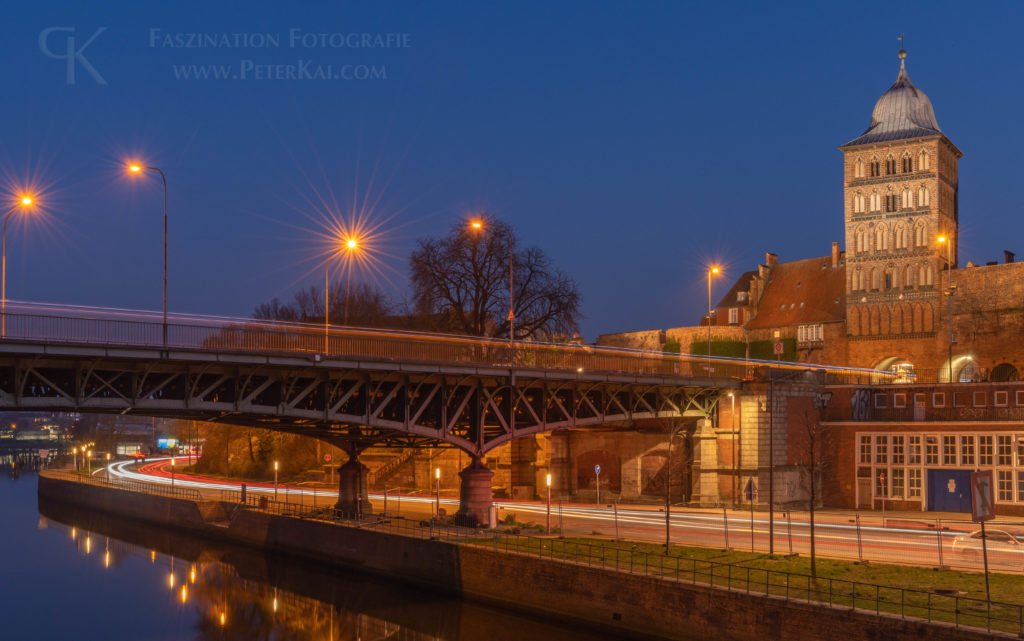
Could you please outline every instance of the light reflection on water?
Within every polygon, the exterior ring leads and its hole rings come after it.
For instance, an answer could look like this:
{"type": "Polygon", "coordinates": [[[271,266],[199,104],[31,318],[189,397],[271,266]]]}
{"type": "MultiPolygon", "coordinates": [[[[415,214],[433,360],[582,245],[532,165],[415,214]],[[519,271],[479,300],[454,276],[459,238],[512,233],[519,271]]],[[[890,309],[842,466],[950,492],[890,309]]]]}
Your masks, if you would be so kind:
{"type": "Polygon", "coordinates": [[[576,641],[620,638],[461,601],[428,588],[406,586],[365,577],[348,571],[266,555],[250,549],[206,541],[147,525],[100,515],[58,502],[40,501],[36,510],[36,478],[26,474],[16,481],[0,479],[0,502],[6,513],[0,524],[0,534],[10,549],[31,549],[37,563],[27,563],[30,581],[46,588],[46,597],[35,610],[31,604],[5,614],[14,639],[63,638],[75,625],[57,619],[42,621],[55,603],[66,603],[67,617],[103,623],[103,640],[123,639],[314,640],[476,641],[480,639],[576,641]]]}

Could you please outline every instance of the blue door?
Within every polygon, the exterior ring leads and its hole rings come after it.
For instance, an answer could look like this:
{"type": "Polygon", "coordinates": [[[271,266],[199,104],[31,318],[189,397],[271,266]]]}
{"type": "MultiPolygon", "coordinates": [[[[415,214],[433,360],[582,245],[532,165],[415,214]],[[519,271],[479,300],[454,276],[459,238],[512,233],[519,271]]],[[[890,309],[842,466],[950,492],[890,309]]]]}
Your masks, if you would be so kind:
{"type": "Polygon", "coordinates": [[[929,511],[960,512],[970,513],[972,509],[970,487],[971,470],[957,470],[929,469],[928,474],[928,497],[927,506],[929,511]]]}

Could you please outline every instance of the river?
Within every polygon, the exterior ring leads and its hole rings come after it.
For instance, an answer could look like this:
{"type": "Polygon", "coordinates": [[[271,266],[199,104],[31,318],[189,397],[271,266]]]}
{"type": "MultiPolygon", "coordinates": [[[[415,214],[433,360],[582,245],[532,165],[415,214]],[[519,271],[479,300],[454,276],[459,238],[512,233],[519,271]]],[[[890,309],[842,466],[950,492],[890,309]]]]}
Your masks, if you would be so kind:
{"type": "Polygon", "coordinates": [[[122,519],[95,514],[62,503],[40,502],[37,496],[37,475],[27,472],[15,477],[8,461],[0,478],[0,505],[5,513],[0,523],[0,622],[3,639],[194,640],[390,640],[501,641],[506,640],[601,641],[621,638],[571,624],[554,622],[479,605],[420,587],[413,587],[205,540],[122,519]]]}

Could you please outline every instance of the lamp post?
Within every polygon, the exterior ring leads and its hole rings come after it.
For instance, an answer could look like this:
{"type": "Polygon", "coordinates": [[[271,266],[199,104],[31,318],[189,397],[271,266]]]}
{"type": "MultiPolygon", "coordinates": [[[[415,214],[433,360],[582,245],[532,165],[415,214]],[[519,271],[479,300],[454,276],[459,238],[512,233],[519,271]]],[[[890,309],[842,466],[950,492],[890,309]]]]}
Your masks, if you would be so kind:
{"type": "Polygon", "coordinates": [[[552,476],[549,472],[546,476],[547,495],[546,518],[546,531],[549,535],[551,531],[550,519],[551,517],[551,494],[552,476]]]}
{"type": "Polygon", "coordinates": [[[708,373],[710,376],[711,366],[711,326],[714,313],[711,297],[712,291],[712,277],[717,276],[720,272],[719,266],[712,266],[708,269],[707,276],[708,308],[707,353],[708,357],[708,373]]]}
{"type": "Polygon", "coordinates": [[[175,460],[172,456],[170,464],[171,483],[171,487],[173,491],[174,485],[175,462],[175,460]]]}
{"type": "Polygon", "coordinates": [[[435,468],[435,504],[436,516],[439,520],[440,517],[439,506],[439,496],[440,478],[441,474],[439,466],[438,468],[435,468]]]}
{"type": "Polygon", "coordinates": [[[274,464],[274,490],[275,502],[278,497],[278,477],[279,463],[275,459],[274,464]]]}
{"type": "MultiPolygon", "coordinates": [[[[329,352],[329,306],[330,302],[329,295],[329,276],[330,260],[340,251],[336,250],[329,255],[325,264],[325,354],[329,352]]],[[[349,236],[344,242],[342,249],[349,253],[349,261],[352,257],[351,254],[358,251],[360,243],[358,239],[353,236],[349,236]]],[[[350,282],[351,270],[349,268],[346,274],[346,290],[344,306],[343,324],[347,325],[348,321],[348,310],[350,294],[350,282]]]]}
{"type": "Polygon", "coordinates": [[[92,452],[93,451],[89,450],[86,457],[87,463],[87,473],[91,478],[91,464],[92,452]]]}
{"type": "Polygon", "coordinates": [[[28,195],[23,195],[18,200],[17,204],[14,205],[3,218],[2,231],[2,241],[0,241],[2,258],[0,261],[2,264],[0,279],[0,337],[6,337],[6,231],[8,221],[11,215],[20,209],[26,209],[32,206],[34,201],[32,197],[28,195]]]}
{"type": "Polygon", "coordinates": [[[163,345],[167,347],[168,333],[167,308],[167,290],[168,274],[167,269],[168,253],[167,244],[168,230],[167,201],[167,182],[164,172],[160,169],[155,167],[133,163],[128,165],[129,172],[135,174],[141,174],[142,170],[158,172],[162,181],[163,189],[163,276],[162,299],[162,323],[163,345]]]}
{"type": "Polygon", "coordinates": [[[78,464],[77,453],[77,447],[76,447],[74,448],[73,449],[73,459],[74,471],[77,472],[79,468],[78,464]]]}
{"type": "Polygon", "coordinates": [[[106,461],[105,474],[106,479],[109,484],[110,481],[110,470],[109,472],[110,466],[111,455],[108,451],[105,456],[106,461]]]}
{"type": "Polygon", "coordinates": [[[738,471],[737,440],[735,414],[735,396],[733,392],[728,393],[731,404],[730,420],[731,418],[732,446],[733,480],[732,481],[732,500],[733,508],[736,509],[736,497],[738,489],[738,471]]]}
{"type": "MultiPolygon", "coordinates": [[[[509,246],[509,309],[507,317],[509,324],[509,334],[510,350],[514,345],[514,336],[515,318],[514,305],[515,301],[514,290],[514,240],[510,233],[509,246]]],[[[475,232],[481,231],[484,227],[484,221],[481,219],[474,219],[469,222],[470,231],[475,232]]]]}
{"type": "Polygon", "coordinates": [[[946,293],[949,300],[948,311],[949,332],[948,355],[948,382],[953,384],[953,367],[952,356],[954,335],[953,334],[953,296],[955,289],[951,279],[951,273],[952,263],[951,259],[952,245],[952,238],[944,235],[938,237],[938,243],[946,245],[947,251],[947,288],[946,293]]]}
{"type": "Polygon", "coordinates": [[[769,494],[768,498],[769,514],[769,555],[774,555],[774,414],[773,410],[774,404],[774,386],[777,378],[781,381],[792,378],[805,372],[805,370],[795,370],[783,376],[776,377],[773,369],[768,368],[769,380],[769,392],[767,404],[767,410],[769,417],[769,449],[768,453],[769,473],[769,494]]]}
{"type": "Polygon", "coordinates": [[[673,440],[685,426],[681,425],[670,430],[667,443],[668,447],[666,469],[665,515],[665,546],[666,554],[668,554],[670,546],[670,542],[671,488],[672,450],[672,444],[673,440]]]}

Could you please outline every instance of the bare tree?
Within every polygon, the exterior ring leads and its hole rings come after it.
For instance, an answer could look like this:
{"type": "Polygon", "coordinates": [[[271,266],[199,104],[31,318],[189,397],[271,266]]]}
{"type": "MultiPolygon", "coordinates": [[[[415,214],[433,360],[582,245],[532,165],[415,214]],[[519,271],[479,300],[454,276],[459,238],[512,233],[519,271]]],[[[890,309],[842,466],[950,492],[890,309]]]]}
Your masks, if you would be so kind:
{"type": "MultiPolygon", "coordinates": [[[[382,326],[396,324],[388,321],[399,314],[400,308],[381,290],[367,283],[356,283],[351,286],[339,280],[331,284],[329,300],[330,304],[330,320],[334,323],[342,323],[347,319],[348,324],[367,326],[382,326]]],[[[258,305],[253,312],[253,318],[264,320],[280,320],[294,322],[324,322],[324,296],[323,291],[314,286],[298,289],[293,295],[293,300],[285,305],[276,298],[258,305]]]]}
{"type": "Polygon", "coordinates": [[[571,334],[578,327],[581,299],[575,282],[550,264],[548,257],[537,247],[519,249],[515,233],[509,225],[495,218],[485,217],[478,227],[461,223],[454,226],[445,237],[419,240],[419,248],[411,255],[410,264],[413,298],[417,311],[427,315],[440,315],[445,318],[450,330],[477,336],[508,336],[512,325],[508,316],[510,308],[510,260],[514,285],[512,289],[515,317],[515,339],[571,334]]]}

